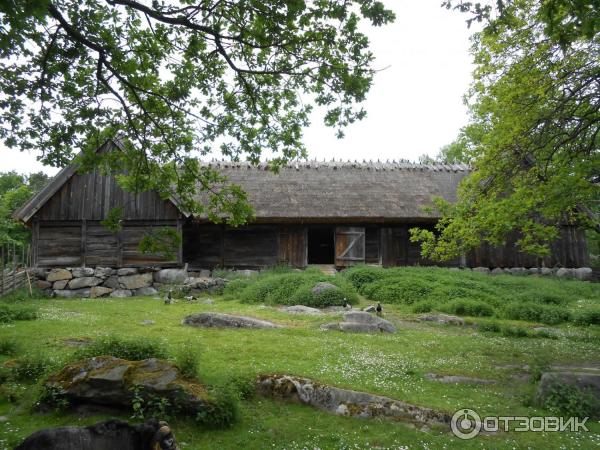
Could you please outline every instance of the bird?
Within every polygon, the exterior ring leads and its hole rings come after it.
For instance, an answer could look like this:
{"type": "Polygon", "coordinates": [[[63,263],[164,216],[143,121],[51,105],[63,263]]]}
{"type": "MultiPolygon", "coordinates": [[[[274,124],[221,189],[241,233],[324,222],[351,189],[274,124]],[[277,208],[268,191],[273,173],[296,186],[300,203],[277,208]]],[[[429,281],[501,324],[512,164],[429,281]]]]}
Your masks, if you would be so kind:
{"type": "Polygon", "coordinates": [[[343,304],[344,309],[352,309],[352,305],[349,303],[348,302],[346,298],[344,298],[344,306],[343,304]]]}
{"type": "Polygon", "coordinates": [[[172,304],[173,300],[171,293],[172,293],[172,290],[170,290],[167,292],[167,296],[165,298],[165,304],[172,304]]]}
{"type": "Polygon", "coordinates": [[[376,309],[377,315],[381,315],[383,310],[383,309],[380,303],[378,301],[376,309]]]}

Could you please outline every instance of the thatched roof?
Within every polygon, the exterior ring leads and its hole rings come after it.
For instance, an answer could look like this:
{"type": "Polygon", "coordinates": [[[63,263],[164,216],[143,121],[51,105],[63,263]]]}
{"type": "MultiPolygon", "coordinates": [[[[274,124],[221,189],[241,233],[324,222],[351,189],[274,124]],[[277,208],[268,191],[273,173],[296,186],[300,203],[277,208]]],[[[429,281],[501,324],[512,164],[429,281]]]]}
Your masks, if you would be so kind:
{"type": "Polygon", "coordinates": [[[457,187],[461,179],[470,172],[466,165],[430,165],[403,163],[379,163],[325,162],[309,161],[290,164],[282,168],[278,174],[269,171],[266,164],[255,166],[246,163],[214,162],[205,164],[216,169],[233,183],[238,184],[248,193],[249,199],[255,210],[257,220],[305,220],[334,219],[375,221],[432,219],[437,216],[423,211],[423,207],[430,205],[433,197],[438,196],[450,201],[455,201],[457,187]]]}

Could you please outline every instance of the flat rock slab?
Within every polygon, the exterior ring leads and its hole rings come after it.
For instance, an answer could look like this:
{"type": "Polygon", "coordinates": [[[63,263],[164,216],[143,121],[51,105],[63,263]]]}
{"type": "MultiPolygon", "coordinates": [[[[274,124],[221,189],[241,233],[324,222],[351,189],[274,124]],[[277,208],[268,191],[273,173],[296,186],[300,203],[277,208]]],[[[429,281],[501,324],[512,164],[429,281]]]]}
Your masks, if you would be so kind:
{"type": "Polygon", "coordinates": [[[421,321],[433,322],[447,325],[451,325],[464,326],[466,322],[462,318],[455,316],[444,314],[425,314],[418,317],[418,320],[421,321]]]}
{"type": "Polygon", "coordinates": [[[450,421],[449,414],[431,409],[421,407],[397,400],[364,392],[343,389],[315,382],[309,379],[286,375],[263,375],[257,381],[257,389],[259,393],[265,396],[280,398],[305,404],[334,414],[366,419],[384,417],[396,420],[423,424],[440,425],[448,425],[450,421]]]}
{"type": "Polygon", "coordinates": [[[220,313],[199,313],[188,316],[182,321],[183,325],[198,327],[235,328],[283,328],[279,325],[268,321],[246,316],[238,316],[220,313]]]}
{"type": "Polygon", "coordinates": [[[337,330],[345,332],[364,333],[377,333],[381,332],[394,333],[396,332],[396,327],[391,322],[366,312],[358,311],[344,313],[344,321],[337,323],[330,323],[322,325],[320,329],[327,330],[337,330]]]}
{"type": "Polygon", "coordinates": [[[437,381],[444,383],[453,383],[476,384],[487,385],[491,384],[495,384],[498,382],[496,380],[484,379],[477,378],[464,376],[454,375],[441,375],[430,373],[425,374],[425,378],[430,380],[437,381]]]}
{"type": "Polygon", "coordinates": [[[314,315],[323,315],[322,311],[316,308],[314,308],[302,305],[292,305],[294,306],[289,306],[281,308],[281,311],[291,313],[305,314],[314,315]]]}
{"type": "Polygon", "coordinates": [[[109,356],[101,356],[82,360],[65,366],[61,371],[50,376],[45,382],[45,386],[54,390],[58,397],[67,399],[71,404],[97,404],[130,410],[135,391],[149,399],[157,397],[167,398],[172,406],[176,404],[181,414],[194,415],[214,407],[204,387],[198,383],[183,378],[178,368],[170,362],[153,358],[140,361],[130,361],[109,356]]]}

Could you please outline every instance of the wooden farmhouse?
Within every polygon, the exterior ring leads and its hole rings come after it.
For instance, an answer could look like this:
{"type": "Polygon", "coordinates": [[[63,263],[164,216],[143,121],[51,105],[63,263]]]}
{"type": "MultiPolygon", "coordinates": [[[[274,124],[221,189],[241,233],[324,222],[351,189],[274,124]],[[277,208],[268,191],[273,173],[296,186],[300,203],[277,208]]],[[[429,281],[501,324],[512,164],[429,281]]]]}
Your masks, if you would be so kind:
{"type": "MultiPolygon", "coordinates": [[[[121,190],[113,177],[100,175],[99,171],[80,175],[73,165],[62,170],[44,189],[14,215],[32,229],[33,262],[39,267],[104,266],[108,267],[177,266],[187,263],[193,269],[222,267],[255,268],[285,264],[301,268],[313,264],[335,265],[339,268],[361,263],[389,266],[431,264],[420,257],[419,245],[409,242],[409,229],[416,226],[433,227],[438,217],[423,210],[435,195],[454,201],[458,184],[470,171],[465,165],[428,165],[397,163],[306,162],[289,164],[277,174],[267,170],[266,165],[221,162],[211,164],[232,182],[243,186],[256,213],[256,222],[236,228],[210,223],[206,217],[191,216],[181,211],[175,199],[161,199],[154,191],[135,195],[121,190]],[[172,259],[142,253],[138,248],[139,239],[155,227],[170,227],[182,235],[182,244],[172,259]],[[121,231],[113,233],[101,225],[110,209],[121,205],[124,213],[121,231]]],[[[484,246],[449,265],[496,267],[581,267],[589,265],[584,231],[565,226],[560,240],[553,245],[551,256],[542,259],[518,253],[510,242],[499,248],[484,246]]],[[[115,144],[109,141],[103,146],[104,152],[115,144]]]]}

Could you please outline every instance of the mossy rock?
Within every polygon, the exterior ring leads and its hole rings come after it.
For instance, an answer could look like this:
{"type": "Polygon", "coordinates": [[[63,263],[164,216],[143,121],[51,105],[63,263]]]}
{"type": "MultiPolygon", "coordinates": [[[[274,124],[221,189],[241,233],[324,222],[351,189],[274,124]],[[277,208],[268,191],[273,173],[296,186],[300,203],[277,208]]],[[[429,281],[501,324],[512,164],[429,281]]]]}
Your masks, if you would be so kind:
{"type": "Polygon", "coordinates": [[[153,358],[137,361],[131,361],[109,356],[100,356],[82,360],[66,366],[61,371],[50,376],[45,383],[45,387],[53,391],[56,396],[66,399],[71,404],[92,404],[105,405],[120,409],[130,409],[135,396],[140,396],[148,400],[154,398],[164,398],[176,409],[170,413],[194,416],[203,411],[214,408],[213,402],[206,390],[199,382],[185,378],[176,366],[167,361],[153,358]]]}

